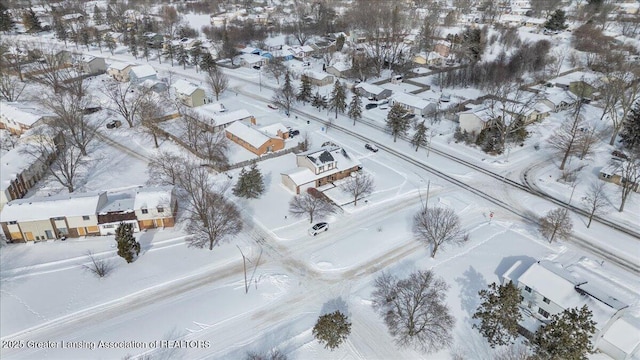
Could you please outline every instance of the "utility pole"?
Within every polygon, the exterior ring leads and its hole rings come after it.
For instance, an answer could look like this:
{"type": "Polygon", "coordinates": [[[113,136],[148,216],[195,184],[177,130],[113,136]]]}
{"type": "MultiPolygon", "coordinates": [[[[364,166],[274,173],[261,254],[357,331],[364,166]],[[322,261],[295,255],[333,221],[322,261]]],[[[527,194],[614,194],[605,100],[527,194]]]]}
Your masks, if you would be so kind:
{"type": "Polygon", "coordinates": [[[236,245],[238,248],[242,256],[243,260],[244,277],[245,287],[245,293],[248,293],[247,273],[246,270],[246,260],[247,260],[241,249],[240,249],[238,245],[236,245]]]}

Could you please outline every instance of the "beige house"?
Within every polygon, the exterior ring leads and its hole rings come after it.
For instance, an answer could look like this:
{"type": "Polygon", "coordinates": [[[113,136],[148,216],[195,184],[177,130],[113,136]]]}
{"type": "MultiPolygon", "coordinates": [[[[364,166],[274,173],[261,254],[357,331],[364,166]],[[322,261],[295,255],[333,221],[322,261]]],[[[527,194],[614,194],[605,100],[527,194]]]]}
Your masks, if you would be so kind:
{"type": "Polygon", "coordinates": [[[346,78],[348,75],[351,69],[351,65],[343,62],[338,62],[338,63],[331,65],[326,68],[326,72],[339,78],[346,78]]]}
{"type": "Polygon", "coordinates": [[[112,77],[117,81],[122,82],[129,82],[129,76],[130,71],[135,65],[117,62],[110,65],[107,70],[107,74],[112,77]]]}
{"type": "Polygon", "coordinates": [[[98,225],[97,210],[107,202],[106,192],[93,192],[95,193],[67,194],[14,200],[6,204],[0,213],[0,223],[7,238],[12,241],[32,241],[57,239],[65,237],[76,237],[90,235],[99,235],[100,231],[98,225]]]}
{"type": "Polygon", "coordinates": [[[180,79],[175,82],[172,86],[174,88],[176,97],[181,103],[189,107],[195,107],[204,105],[206,103],[205,90],[190,82],[180,79]]]}
{"type": "Polygon", "coordinates": [[[309,70],[304,72],[303,76],[307,77],[312,85],[318,86],[322,86],[329,85],[334,83],[334,76],[327,73],[309,70]]]}
{"type": "Polygon", "coordinates": [[[43,177],[47,170],[46,164],[48,159],[44,159],[37,160],[23,154],[24,147],[18,147],[9,151],[2,156],[2,160],[0,164],[0,211],[4,205],[10,201],[21,198],[43,177]]]}
{"type": "Polygon", "coordinates": [[[5,129],[15,135],[20,135],[32,128],[40,125],[54,118],[53,114],[45,110],[40,106],[35,103],[15,102],[10,103],[4,101],[0,101],[0,129],[5,129]]]}
{"type": "MultiPolygon", "coordinates": [[[[599,173],[599,178],[602,180],[613,183],[619,185],[627,181],[622,174],[623,173],[622,169],[627,165],[626,161],[622,161],[620,162],[615,162],[609,165],[602,168],[599,173]]],[[[640,183],[636,183],[632,186],[632,190],[636,192],[640,192],[640,183]]]]}
{"type": "Polygon", "coordinates": [[[284,149],[284,139],[281,137],[272,135],[265,131],[261,131],[237,121],[225,128],[226,136],[229,139],[255,154],[259,156],[268,153],[284,149]]]}
{"type": "Polygon", "coordinates": [[[338,146],[326,146],[318,149],[296,154],[296,167],[281,174],[281,180],[284,186],[285,186],[297,195],[305,191],[309,188],[315,188],[344,178],[359,170],[361,165],[359,161],[354,158],[350,157],[344,149],[338,146]]]}
{"type": "Polygon", "coordinates": [[[140,188],[136,191],[134,204],[133,207],[140,229],[156,228],[173,227],[175,223],[175,217],[177,210],[177,201],[174,193],[173,186],[165,186],[163,187],[144,187],[140,188]]]}

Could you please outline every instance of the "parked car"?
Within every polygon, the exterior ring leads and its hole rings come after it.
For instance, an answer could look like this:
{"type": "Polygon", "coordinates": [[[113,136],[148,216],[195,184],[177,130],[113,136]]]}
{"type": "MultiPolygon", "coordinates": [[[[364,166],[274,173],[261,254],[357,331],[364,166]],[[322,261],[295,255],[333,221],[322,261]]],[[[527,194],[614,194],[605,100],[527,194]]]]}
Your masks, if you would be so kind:
{"type": "Polygon", "coordinates": [[[373,152],[377,152],[379,149],[374,145],[370,144],[366,143],[368,144],[365,144],[365,148],[373,152]]]}
{"type": "Polygon", "coordinates": [[[369,110],[377,107],[379,105],[375,103],[370,103],[366,105],[365,104],[365,109],[369,110]]]}
{"type": "Polygon", "coordinates": [[[329,228],[329,227],[328,223],[324,222],[322,222],[315,224],[310,230],[309,228],[309,232],[312,236],[316,236],[319,233],[327,231],[329,228]]]}
{"type": "Polygon", "coordinates": [[[388,104],[383,104],[378,107],[381,110],[386,110],[390,107],[389,106],[388,104]]]}
{"type": "Polygon", "coordinates": [[[262,68],[260,66],[256,65],[255,66],[254,64],[253,69],[259,70],[262,68]]]}
{"type": "Polygon", "coordinates": [[[295,136],[296,136],[300,134],[300,131],[299,130],[291,129],[289,132],[289,137],[292,138],[295,136]]]}
{"type": "Polygon", "coordinates": [[[99,111],[102,110],[102,107],[98,106],[99,107],[87,107],[83,109],[83,114],[88,115],[86,114],[91,114],[99,111]]]}
{"type": "Polygon", "coordinates": [[[627,155],[620,151],[616,150],[615,150],[610,154],[615,158],[616,158],[624,160],[628,160],[629,159],[627,155]]]}
{"type": "Polygon", "coordinates": [[[277,110],[278,108],[276,105],[272,104],[268,104],[267,106],[271,109],[277,110]]]}
{"type": "Polygon", "coordinates": [[[108,129],[119,128],[122,124],[123,123],[119,120],[115,120],[106,124],[106,126],[108,129]]]}

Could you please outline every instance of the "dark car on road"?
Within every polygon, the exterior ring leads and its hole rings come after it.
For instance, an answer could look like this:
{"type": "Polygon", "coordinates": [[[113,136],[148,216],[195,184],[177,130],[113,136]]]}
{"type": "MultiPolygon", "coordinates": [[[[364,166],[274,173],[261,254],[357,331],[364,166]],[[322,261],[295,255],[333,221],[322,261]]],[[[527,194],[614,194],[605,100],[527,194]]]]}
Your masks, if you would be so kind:
{"type": "Polygon", "coordinates": [[[370,103],[366,105],[365,104],[365,109],[369,110],[372,109],[376,108],[379,105],[375,103],[370,103]]]}
{"type": "Polygon", "coordinates": [[[365,148],[373,152],[378,152],[379,149],[374,145],[368,144],[369,143],[365,144],[365,148]]]}

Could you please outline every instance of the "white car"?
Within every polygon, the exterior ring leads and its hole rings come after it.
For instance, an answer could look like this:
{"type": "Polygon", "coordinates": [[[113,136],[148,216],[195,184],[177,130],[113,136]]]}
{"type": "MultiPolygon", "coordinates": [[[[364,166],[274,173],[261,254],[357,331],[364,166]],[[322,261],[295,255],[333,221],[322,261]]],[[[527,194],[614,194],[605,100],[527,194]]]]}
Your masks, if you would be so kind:
{"type": "Polygon", "coordinates": [[[325,222],[321,222],[316,224],[310,229],[309,230],[310,235],[315,236],[320,233],[328,230],[329,228],[329,224],[325,222]]]}

